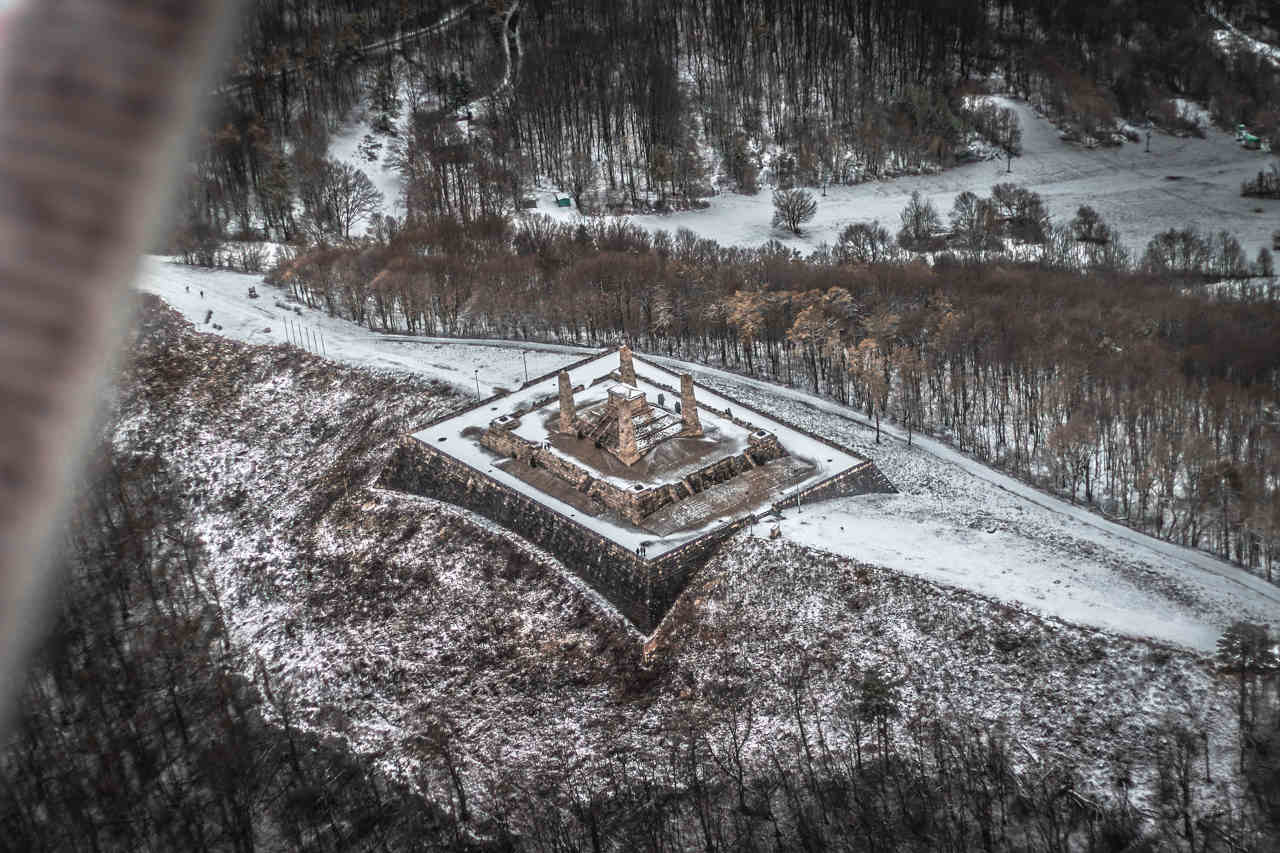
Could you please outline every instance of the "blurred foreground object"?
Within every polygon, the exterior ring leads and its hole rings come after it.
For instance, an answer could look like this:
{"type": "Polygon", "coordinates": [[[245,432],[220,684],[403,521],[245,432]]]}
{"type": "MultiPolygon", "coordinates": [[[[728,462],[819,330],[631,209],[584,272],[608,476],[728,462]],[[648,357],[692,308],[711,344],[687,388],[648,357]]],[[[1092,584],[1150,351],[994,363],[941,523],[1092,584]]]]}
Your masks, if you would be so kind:
{"type": "Polygon", "coordinates": [[[142,246],[167,198],[169,179],[182,153],[181,143],[208,88],[215,51],[235,18],[239,3],[216,0],[28,0],[5,15],[0,66],[0,712],[2,730],[33,634],[43,626],[44,600],[54,535],[101,387],[107,382],[127,315],[128,290],[142,246]]]}

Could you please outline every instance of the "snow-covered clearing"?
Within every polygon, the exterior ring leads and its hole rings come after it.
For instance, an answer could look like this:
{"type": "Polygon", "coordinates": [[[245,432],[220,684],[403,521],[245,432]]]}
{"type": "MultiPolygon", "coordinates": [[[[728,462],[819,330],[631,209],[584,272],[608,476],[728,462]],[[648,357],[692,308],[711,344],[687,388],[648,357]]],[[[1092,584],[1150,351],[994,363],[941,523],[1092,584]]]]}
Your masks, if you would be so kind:
{"type": "MultiPolygon", "coordinates": [[[[783,524],[783,535],[803,544],[974,591],[1048,615],[1126,635],[1143,636],[1203,652],[1211,651],[1218,636],[1233,620],[1280,623],[1280,589],[1208,554],[1156,540],[1044,493],[957,452],[938,440],[916,435],[911,447],[892,425],[881,426],[888,440],[877,446],[865,421],[850,409],[800,391],[672,359],[650,357],[667,368],[691,371],[698,381],[841,444],[873,460],[903,493],[899,496],[840,499],[790,512],[783,524]]],[[[390,338],[304,308],[304,319],[324,332],[328,357],[356,366],[395,369],[446,381],[467,391],[475,366],[482,363],[483,383],[519,386],[523,373],[517,350],[529,351],[530,376],[554,369],[586,353],[569,347],[390,338]]],[[[250,301],[245,293],[254,276],[199,271],[147,258],[138,288],[158,294],[205,331],[203,311],[212,306],[226,336],[257,343],[281,342],[284,334],[262,331],[285,314],[274,306],[276,290],[261,284],[262,299],[250,301]],[[203,284],[207,297],[202,301],[195,291],[203,284]]]]}
{"type": "MultiPolygon", "coordinates": [[[[1156,233],[1190,225],[1213,231],[1225,229],[1235,234],[1250,256],[1269,243],[1280,201],[1240,197],[1240,184],[1273,161],[1270,155],[1243,149],[1230,134],[1209,127],[1205,139],[1176,137],[1157,131],[1152,133],[1150,154],[1145,152],[1145,142],[1091,149],[1059,139],[1057,128],[1022,101],[996,97],[995,101],[1016,111],[1022,131],[1023,154],[1013,159],[1011,173],[1003,160],[961,165],[937,174],[912,176],[817,191],[818,211],[799,238],[772,226],[772,199],[767,188],[754,196],[727,193],[716,196],[706,210],[635,216],[632,221],[650,230],[686,228],[725,245],[757,246],[773,238],[806,254],[823,243],[834,244],[847,224],[877,220],[895,234],[900,226],[900,214],[911,193],[918,190],[936,206],[945,219],[957,195],[965,190],[988,196],[993,184],[1010,181],[1040,193],[1055,221],[1068,222],[1082,205],[1092,206],[1108,224],[1118,228],[1125,243],[1139,254],[1156,233]]],[[[555,207],[549,193],[540,193],[538,211],[571,222],[579,215],[572,209],[555,207]]]]}
{"type": "MultiPolygon", "coordinates": [[[[340,162],[347,163],[364,172],[383,197],[380,212],[384,215],[399,217],[403,215],[403,198],[404,178],[392,164],[392,147],[396,137],[374,134],[367,114],[362,112],[346,124],[330,138],[329,156],[340,162]],[[361,143],[370,136],[377,147],[370,149],[374,159],[370,160],[361,150],[361,143]]],[[[406,120],[403,114],[396,123],[398,133],[403,134],[406,128],[406,120]]]]}

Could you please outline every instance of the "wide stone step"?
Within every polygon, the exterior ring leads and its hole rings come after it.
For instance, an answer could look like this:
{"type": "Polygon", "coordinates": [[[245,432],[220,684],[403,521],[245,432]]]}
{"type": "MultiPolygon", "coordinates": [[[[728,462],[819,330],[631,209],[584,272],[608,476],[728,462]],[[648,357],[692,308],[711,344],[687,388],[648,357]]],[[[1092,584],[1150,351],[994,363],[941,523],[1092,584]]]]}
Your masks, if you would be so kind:
{"type": "Polygon", "coordinates": [[[637,448],[648,448],[653,447],[670,438],[677,436],[683,429],[683,424],[678,421],[674,423],[665,425],[662,429],[646,434],[643,438],[637,437],[637,448]]]}
{"type": "Polygon", "coordinates": [[[668,433],[674,425],[677,432],[684,426],[682,421],[664,413],[659,413],[651,417],[635,422],[636,432],[638,438],[655,433],[668,433]]]}

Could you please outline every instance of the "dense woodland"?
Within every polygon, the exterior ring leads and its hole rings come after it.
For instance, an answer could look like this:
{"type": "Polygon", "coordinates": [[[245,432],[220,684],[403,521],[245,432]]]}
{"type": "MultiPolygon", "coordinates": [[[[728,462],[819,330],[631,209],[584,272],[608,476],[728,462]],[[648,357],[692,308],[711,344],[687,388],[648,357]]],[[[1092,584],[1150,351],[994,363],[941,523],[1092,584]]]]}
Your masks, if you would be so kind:
{"type": "Polygon", "coordinates": [[[395,0],[360,3],[258,0],[252,7],[227,83],[212,95],[210,126],[189,171],[180,238],[189,243],[231,234],[332,240],[347,235],[327,220],[325,160],[329,135],[358,106],[373,114],[367,151],[393,150],[407,182],[403,216],[473,218],[512,212],[534,179],[551,179],[575,197],[579,210],[630,210],[694,204],[714,188],[754,193],[763,183],[779,187],[847,182],[952,165],[976,135],[998,148],[1017,150],[1013,129],[963,98],[989,81],[1032,102],[1078,138],[1106,139],[1121,119],[1180,131],[1194,128],[1173,103],[1174,96],[1203,101],[1225,127],[1242,121],[1267,138],[1280,129],[1280,72],[1252,53],[1225,59],[1211,44],[1210,33],[1225,21],[1265,34],[1275,23],[1269,3],[1217,3],[1218,20],[1198,3],[1055,3],[984,0],[838,3],[807,0],[722,0],[697,4],[668,0],[513,0],[473,4],[395,0]]]}

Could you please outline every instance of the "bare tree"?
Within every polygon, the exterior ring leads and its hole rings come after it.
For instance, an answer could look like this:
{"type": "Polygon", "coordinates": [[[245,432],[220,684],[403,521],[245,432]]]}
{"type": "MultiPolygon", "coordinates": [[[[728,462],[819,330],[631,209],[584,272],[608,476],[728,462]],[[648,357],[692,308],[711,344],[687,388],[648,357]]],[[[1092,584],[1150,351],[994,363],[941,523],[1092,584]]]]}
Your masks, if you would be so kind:
{"type": "Polygon", "coordinates": [[[1267,247],[1261,247],[1257,254],[1254,266],[1254,270],[1256,275],[1269,278],[1273,276],[1275,268],[1272,252],[1267,247]]]}
{"type": "Polygon", "coordinates": [[[842,263],[878,263],[888,260],[892,252],[892,242],[888,231],[877,220],[870,223],[852,223],[841,232],[836,248],[836,256],[842,263]]]}
{"type": "Polygon", "coordinates": [[[797,235],[802,234],[800,225],[811,220],[816,214],[817,202],[812,194],[802,189],[775,191],[773,196],[774,212],[773,223],[774,227],[785,227],[797,235]]]}
{"type": "Polygon", "coordinates": [[[899,244],[905,249],[926,250],[941,226],[941,219],[935,207],[931,201],[922,197],[918,190],[913,192],[906,206],[900,215],[902,227],[897,236],[899,244]]]}
{"type": "Polygon", "coordinates": [[[351,229],[380,210],[384,197],[364,172],[350,164],[330,162],[331,175],[328,185],[327,201],[335,230],[345,238],[349,238],[351,229]]]}
{"type": "Polygon", "coordinates": [[[1078,208],[1076,216],[1069,222],[1076,240],[1085,242],[1100,243],[1109,242],[1110,238],[1109,230],[1097,212],[1091,206],[1083,205],[1078,208]]]}
{"type": "Polygon", "coordinates": [[[989,248],[999,248],[998,242],[993,239],[998,228],[996,212],[991,201],[980,197],[968,190],[959,194],[954,201],[949,217],[952,234],[966,248],[974,250],[989,248]]]}
{"type": "Polygon", "coordinates": [[[575,148],[566,165],[567,169],[566,180],[576,208],[580,212],[584,211],[584,196],[595,187],[598,179],[598,169],[589,151],[584,148],[575,148]]]}
{"type": "Polygon", "coordinates": [[[1019,122],[1016,114],[1011,108],[1002,108],[998,114],[999,119],[996,124],[996,142],[1002,150],[1007,159],[1007,172],[1011,172],[1011,162],[1013,156],[1020,156],[1022,149],[1022,136],[1019,122]]]}

